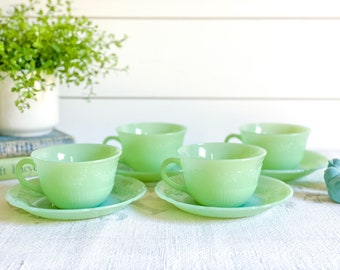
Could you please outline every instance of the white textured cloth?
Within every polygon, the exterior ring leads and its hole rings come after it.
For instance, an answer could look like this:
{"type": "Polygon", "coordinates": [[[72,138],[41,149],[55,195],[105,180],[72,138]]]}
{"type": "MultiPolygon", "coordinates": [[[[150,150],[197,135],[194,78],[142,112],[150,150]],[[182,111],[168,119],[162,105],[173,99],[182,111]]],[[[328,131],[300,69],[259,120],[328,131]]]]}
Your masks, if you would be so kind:
{"type": "MultiPolygon", "coordinates": [[[[254,217],[235,219],[218,219],[201,217],[186,213],[157,197],[153,190],[154,185],[148,183],[148,191],[144,197],[121,211],[99,218],[77,221],[55,221],[37,217],[9,205],[5,200],[5,193],[7,189],[16,184],[16,180],[0,182],[0,269],[120,269],[284,269],[340,269],[340,206],[329,199],[323,179],[323,171],[321,170],[290,184],[294,190],[294,196],[288,201],[254,217]]],[[[340,152],[328,152],[328,158],[340,157],[340,152]]]]}

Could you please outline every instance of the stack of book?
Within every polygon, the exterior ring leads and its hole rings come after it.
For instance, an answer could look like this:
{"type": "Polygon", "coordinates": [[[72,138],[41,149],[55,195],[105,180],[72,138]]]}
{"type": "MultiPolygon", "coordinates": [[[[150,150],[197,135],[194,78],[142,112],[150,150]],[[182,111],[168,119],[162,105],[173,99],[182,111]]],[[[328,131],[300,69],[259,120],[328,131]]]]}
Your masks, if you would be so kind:
{"type": "MultiPolygon", "coordinates": [[[[40,136],[30,137],[20,137],[4,136],[0,136],[0,180],[15,179],[15,167],[19,160],[23,158],[29,157],[33,150],[53,145],[74,143],[75,139],[70,135],[60,131],[60,130],[55,129],[48,134],[40,136]]],[[[25,176],[36,176],[36,171],[32,168],[28,166],[24,168],[25,170],[25,176]]]]}

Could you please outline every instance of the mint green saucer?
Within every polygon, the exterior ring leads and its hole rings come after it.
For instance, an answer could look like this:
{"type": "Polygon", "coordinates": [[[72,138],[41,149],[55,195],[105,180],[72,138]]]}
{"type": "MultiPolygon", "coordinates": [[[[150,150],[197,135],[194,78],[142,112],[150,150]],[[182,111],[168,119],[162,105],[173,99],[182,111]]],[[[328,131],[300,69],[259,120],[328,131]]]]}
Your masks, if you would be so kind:
{"type": "MultiPolygon", "coordinates": [[[[117,174],[131,177],[139,179],[140,181],[147,182],[153,182],[160,181],[162,177],[161,177],[160,173],[152,172],[136,171],[131,168],[127,165],[125,163],[119,162],[117,170],[117,174]]],[[[181,172],[181,170],[177,168],[173,168],[167,173],[170,175],[175,175],[181,172]]]]}
{"type": "MultiPolygon", "coordinates": [[[[124,208],[134,201],[142,197],[146,193],[146,188],[144,184],[138,180],[130,177],[120,176],[116,175],[115,184],[111,194],[100,206],[94,208],[76,209],[59,209],[54,207],[43,194],[41,194],[26,188],[19,184],[12,187],[6,192],[6,200],[12,205],[34,215],[50,219],[65,220],[75,220],[95,218],[113,213],[124,208]]],[[[39,180],[31,180],[35,182],[39,180]]]]}
{"type": "MultiPolygon", "coordinates": [[[[222,207],[208,207],[200,205],[189,195],[187,193],[179,191],[166,184],[163,180],[158,183],[155,188],[156,194],[162,199],[172,204],[183,211],[193,214],[202,216],[218,218],[237,218],[253,216],[263,212],[287,200],[293,195],[293,191],[290,186],[279,180],[265,176],[260,176],[258,185],[254,194],[243,206],[226,208],[222,207]]],[[[183,176],[182,174],[175,177],[177,181],[183,181],[183,176]]]]}
{"type": "Polygon", "coordinates": [[[317,170],[321,169],[326,168],[328,163],[328,159],[324,156],[318,153],[312,151],[308,151],[306,150],[302,161],[297,169],[285,170],[272,170],[266,169],[261,171],[261,174],[264,175],[272,177],[277,178],[286,182],[294,180],[310,174],[317,170]]]}

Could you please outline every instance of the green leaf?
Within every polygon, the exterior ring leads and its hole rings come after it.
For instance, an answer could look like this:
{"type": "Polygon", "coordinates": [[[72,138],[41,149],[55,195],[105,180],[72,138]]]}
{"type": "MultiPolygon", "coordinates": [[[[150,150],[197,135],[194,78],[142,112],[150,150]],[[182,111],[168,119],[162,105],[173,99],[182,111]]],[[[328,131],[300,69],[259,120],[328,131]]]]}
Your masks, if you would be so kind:
{"type": "Polygon", "coordinates": [[[0,7],[0,71],[6,71],[16,83],[11,91],[19,93],[15,104],[21,111],[29,108],[30,101],[35,100],[37,92],[46,90],[44,83],[41,89],[36,88],[34,81],[40,81],[44,73],[54,73],[61,83],[77,85],[83,85],[88,91],[89,96],[93,95],[94,87],[98,82],[96,77],[116,70],[120,71],[127,70],[126,66],[118,69],[118,60],[116,49],[121,48],[126,36],[121,39],[117,39],[114,34],[103,31],[89,19],[85,17],[76,17],[72,15],[72,0],[45,0],[45,6],[43,7],[40,0],[28,0],[26,4],[16,4],[5,12],[0,7]]]}

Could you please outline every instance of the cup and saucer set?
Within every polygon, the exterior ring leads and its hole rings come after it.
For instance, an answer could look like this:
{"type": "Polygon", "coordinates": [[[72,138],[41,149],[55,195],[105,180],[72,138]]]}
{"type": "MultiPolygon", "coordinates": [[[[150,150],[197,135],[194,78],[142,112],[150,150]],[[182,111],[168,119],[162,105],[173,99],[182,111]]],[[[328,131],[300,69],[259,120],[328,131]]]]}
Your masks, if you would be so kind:
{"type": "Polygon", "coordinates": [[[106,137],[102,144],[75,144],[51,146],[33,151],[30,158],[23,159],[16,165],[16,173],[19,183],[8,190],[5,198],[10,204],[34,215],[50,219],[70,220],[94,218],[113,213],[122,209],[142,197],[146,191],[145,182],[156,182],[155,189],[157,196],[184,211],[196,215],[218,218],[238,218],[252,216],[263,212],[289,199],[293,194],[293,190],[286,182],[302,177],[327,166],[327,158],[315,152],[305,150],[307,140],[310,130],[303,126],[279,123],[266,123],[248,124],[240,127],[240,134],[229,134],[223,142],[214,142],[182,146],[187,127],[172,123],[147,122],[122,125],[116,128],[117,135],[106,137]],[[34,179],[26,179],[23,170],[24,165],[35,167],[38,177],[34,179]],[[229,142],[234,139],[241,142],[229,142]],[[111,144],[119,143],[120,147],[111,144]]]}
{"type": "Polygon", "coordinates": [[[121,150],[114,146],[102,144],[67,144],[52,146],[35,150],[31,153],[31,157],[20,160],[16,166],[16,173],[19,183],[11,188],[6,192],[6,200],[12,205],[34,215],[50,219],[65,220],[73,220],[94,218],[113,213],[124,208],[134,201],[139,199],[145,194],[146,190],[145,184],[137,179],[116,174],[119,159],[121,155],[121,150]],[[32,179],[26,179],[23,168],[26,166],[34,166],[39,177],[32,179]]]}

